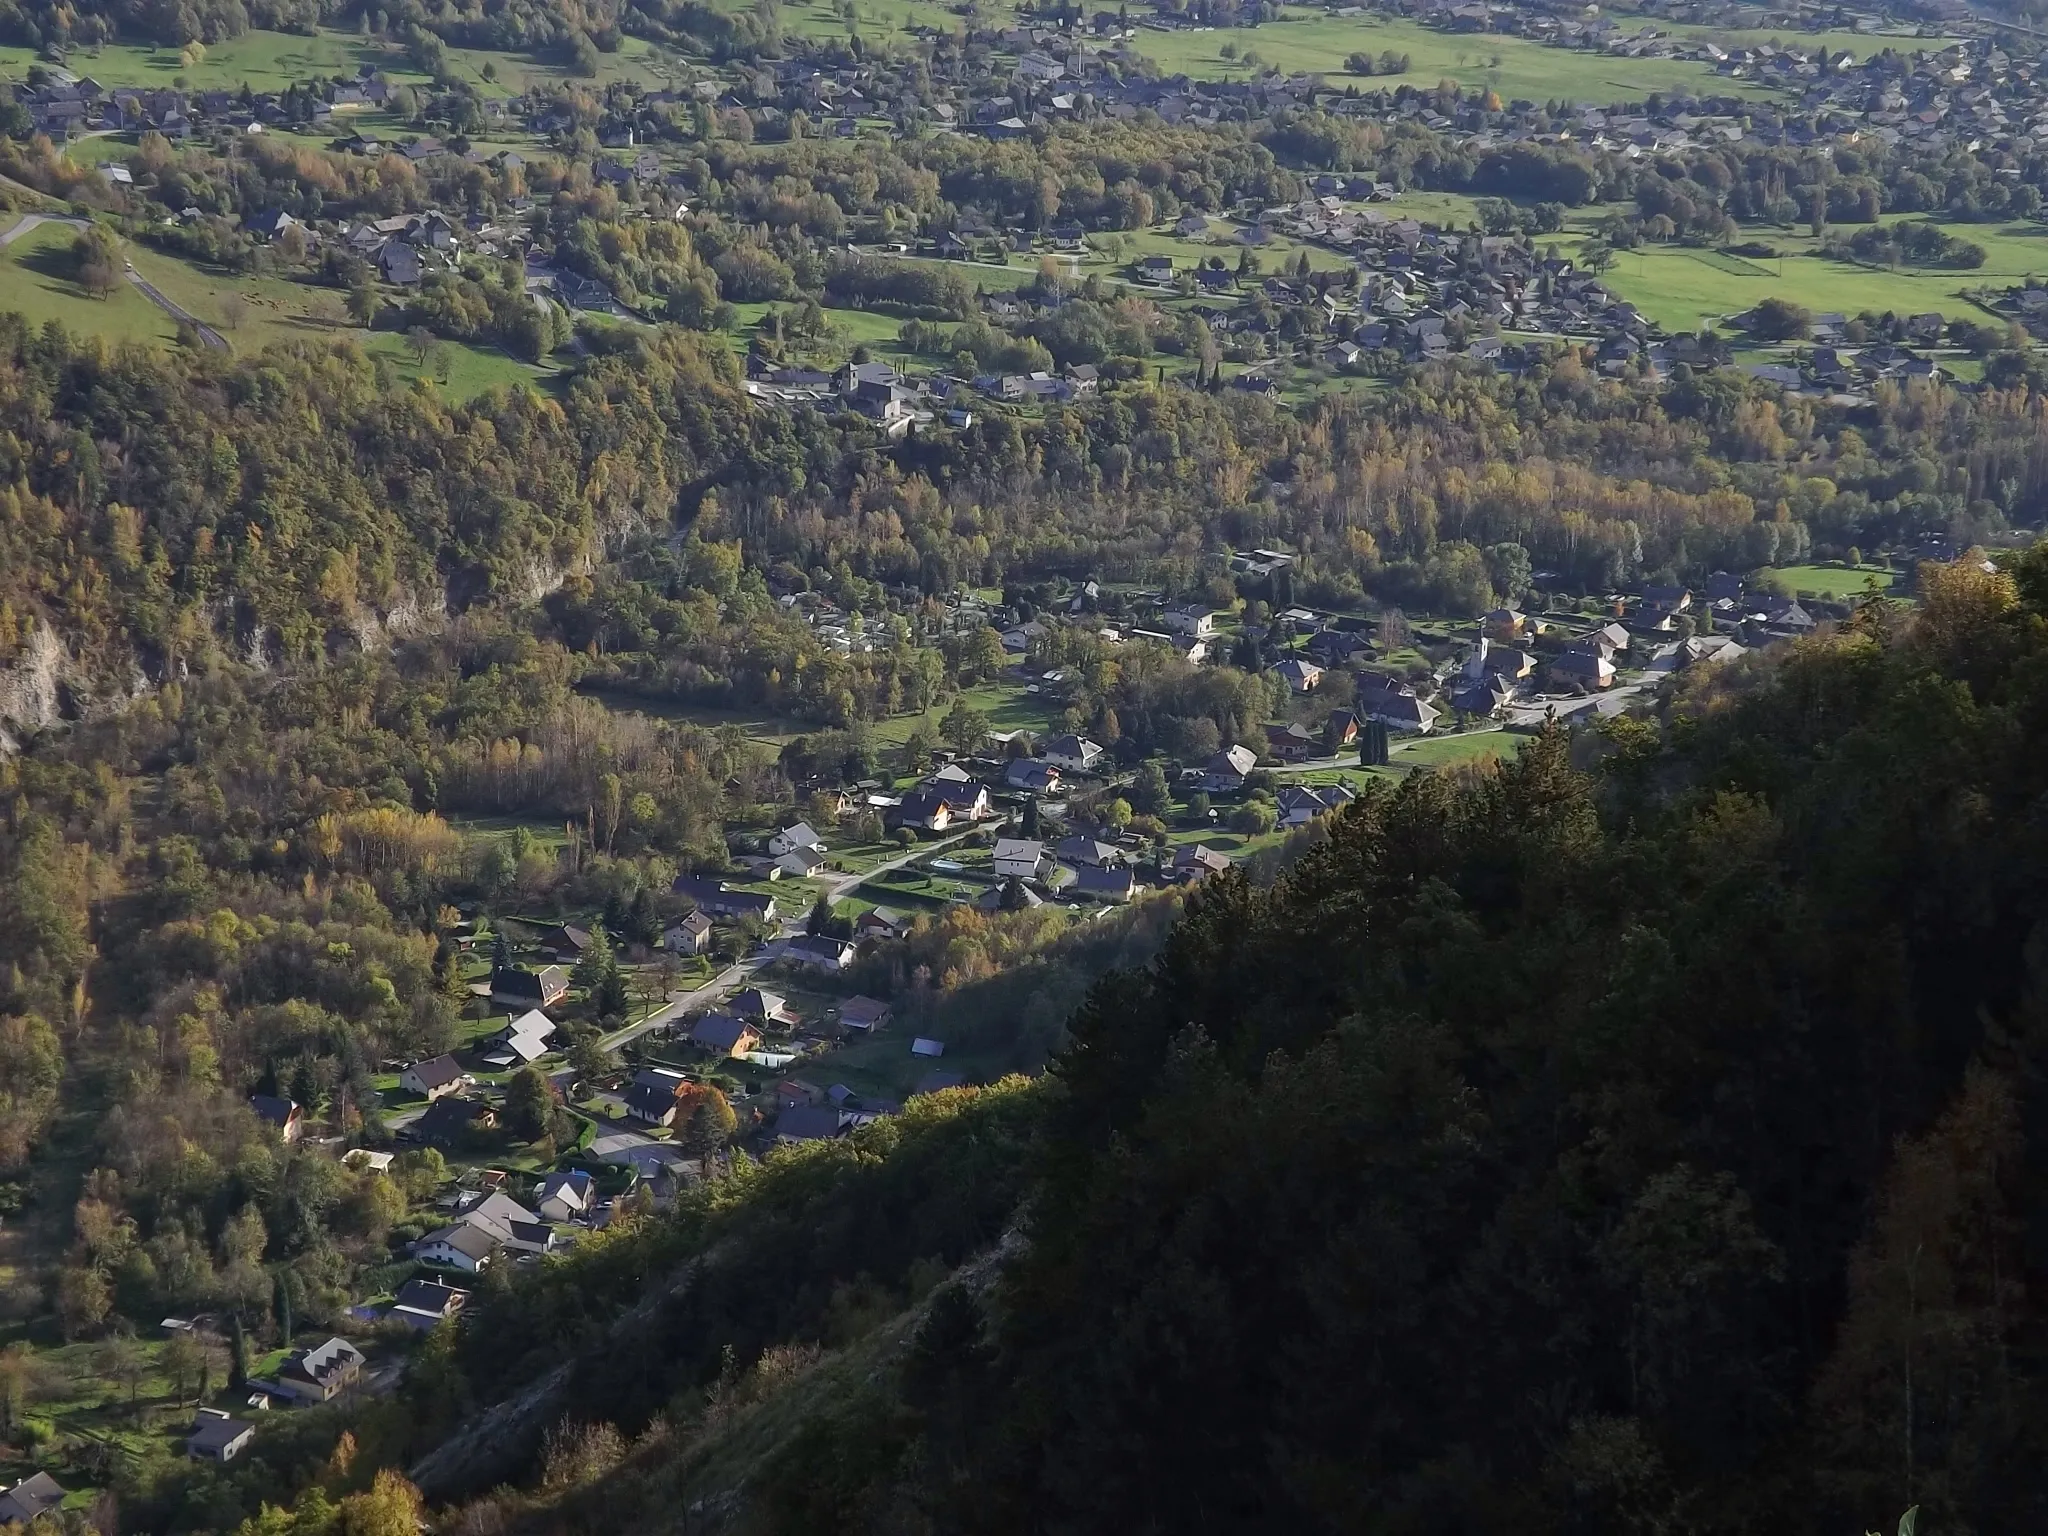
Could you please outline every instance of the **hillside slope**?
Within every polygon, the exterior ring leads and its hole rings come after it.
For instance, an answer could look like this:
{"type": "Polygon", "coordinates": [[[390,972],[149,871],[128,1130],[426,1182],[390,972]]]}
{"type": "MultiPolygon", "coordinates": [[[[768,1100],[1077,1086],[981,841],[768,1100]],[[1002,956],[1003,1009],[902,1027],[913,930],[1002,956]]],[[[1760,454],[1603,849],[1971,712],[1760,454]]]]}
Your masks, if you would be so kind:
{"type": "MultiPolygon", "coordinates": [[[[1512,763],[1462,777],[1418,776],[1360,803],[1274,888],[1212,881],[1149,971],[1105,979],[1082,1010],[1042,1111],[1022,1246],[990,1287],[942,1286],[919,1315],[854,1303],[861,1266],[832,1241],[811,1248],[818,1270],[754,1271],[757,1295],[849,1287],[818,1312],[779,1306],[737,1328],[708,1307],[583,1358],[592,1383],[511,1512],[530,1530],[1862,1532],[1920,1504],[1923,1531],[2026,1530],[2046,1517],[2041,1112],[2048,762],[2048,559],[2034,556],[2009,580],[1958,567],[1935,575],[1917,619],[1873,607],[1843,636],[1688,685],[1663,728],[1629,721],[1576,744],[1553,732],[1512,763]],[[736,1392],[774,1425],[751,1440],[721,1403],[736,1392]],[[645,1381],[698,1385],[655,1415],[645,1381]]],[[[906,1212],[943,1163],[890,1180],[906,1212]]]]}

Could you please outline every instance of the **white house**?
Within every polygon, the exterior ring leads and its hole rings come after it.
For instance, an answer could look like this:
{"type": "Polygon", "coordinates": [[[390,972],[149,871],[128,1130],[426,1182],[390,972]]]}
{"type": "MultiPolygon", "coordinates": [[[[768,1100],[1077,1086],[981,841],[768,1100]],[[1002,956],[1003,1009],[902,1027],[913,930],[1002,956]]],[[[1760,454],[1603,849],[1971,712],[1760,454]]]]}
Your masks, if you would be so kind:
{"type": "Polygon", "coordinates": [[[1196,639],[1207,640],[1217,633],[1217,611],[1208,603],[1197,601],[1184,601],[1167,605],[1161,616],[1167,628],[1174,633],[1196,639]]]}
{"type": "Polygon", "coordinates": [[[777,856],[773,865],[784,874],[797,878],[803,878],[813,875],[823,868],[826,862],[826,855],[822,849],[813,847],[790,849],[777,856]]]}
{"type": "Polygon", "coordinates": [[[483,1271],[503,1245],[500,1240],[479,1226],[457,1224],[429,1234],[414,1246],[413,1255],[421,1261],[472,1274],[483,1271]]]}
{"type": "Polygon", "coordinates": [[[1075,734],[1066,734],[1053,738],[1044,745],[1043,756],[1045,761],[1068,772],[1077,773],[1090,772],[1105,750],[1102,746],[1075,734]]]}
{"type": "Polygon", "coordinates": [[[253,1425],[233,1418],[221,1410],[201,1408],[186,1439],[187,1455],[192,1458],[210,1460],[224,1464],[232,1460],[253,1443],[255,1430],[253,1425]]]}
{"type": "Polygon", "coordinates": [[[999,878],[1039,879],[1050,872],[1050,862],[1043,841],[999,838],[994,846],[994,869],[999,878]]]}
{"type": "Polygon", "coordinates": [[[776,858],[801,850],[813,850],[822,855],[825,849],[824,841],[817,832],[805,822],[801,821],[775,834],[769,839],[767,847],[769,855],[776,858]]]}

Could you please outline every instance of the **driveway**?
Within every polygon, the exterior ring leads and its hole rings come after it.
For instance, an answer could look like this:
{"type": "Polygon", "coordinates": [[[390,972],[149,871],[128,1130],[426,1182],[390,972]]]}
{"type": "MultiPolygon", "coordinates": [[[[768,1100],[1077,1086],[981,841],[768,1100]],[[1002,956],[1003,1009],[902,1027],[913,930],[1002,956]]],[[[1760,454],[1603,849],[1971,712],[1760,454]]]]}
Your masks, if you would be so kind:
{"type": "Polygon", "coordinates": [[[1663,685],[1675,671],[1681,642],[1671,642],[1657,647],[1640,675],[1598,694],[1578,695],[1539,696],[1531,703],[1519,705],[1510,712],[1509,724],[1530,727],[1539,726],[1552,711],[1561,722],[1612,717],[1621,714],[1663,685]]]}

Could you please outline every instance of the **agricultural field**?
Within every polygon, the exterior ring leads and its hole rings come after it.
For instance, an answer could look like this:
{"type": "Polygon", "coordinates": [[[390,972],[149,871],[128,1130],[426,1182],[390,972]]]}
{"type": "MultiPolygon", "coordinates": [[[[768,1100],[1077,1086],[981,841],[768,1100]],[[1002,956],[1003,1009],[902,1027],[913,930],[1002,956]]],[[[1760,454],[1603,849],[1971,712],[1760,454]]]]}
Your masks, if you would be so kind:
{"type": "MultiPolygon", "coordinates": [[[[1602,280],[1612,292],[1637,304],[1645,314],[1669,330],[1689,330],[1750,308],[1765,298],[1777,297],[1818,312],[1941,313],[1950,318],[1992,319],[1988,311],[1964,295],[1967,290],[2006,287],[2048,271],[2048,225],[2030,223],[1966,224],[1938,223],[1943,232],[1981,245],[1988,255],[1983,267],[1967,270],[1871,267],[1823,256],[1810,233],[1756,227],[1746,233],[1784,253],[1778,259],[1752,259],[1714,250],[1668,245],[1619,252],[1602,280]]],[[[1881,221],[1891,225],[1911,216],[1894,216],[1881,221]]],[[[1849,233],[1862,226],[1841,226],[1849,233]]]]}
{"type": "Polygon", "coordinates": [[[1428,87],[1443,79],[1497,91],[1504,100],[1632,101],[1663,90],[1765,96],[1763,87],[1718,78],[1705,64],[1674,60],[1635,60],[1551,47],[1518,37],[1445,33],[1411,21],[1374,15],[1339,17],[1311,8],[1290,8],[1280,20],[1254,28],[1163,32],[1141,28],[1132,46],[1166,71],[1201,79],[1236,78],[1250,73],[1242,61],[1245,50],[1280,70],[1342,76],[1345,56],[1355,51],[1407,53],[1412,64],[1407,74],[1388,81],[1428,87]],[[1226,43],[1235,46],[1239,58],[1227,61],[1219,51],[1226,43]]]}

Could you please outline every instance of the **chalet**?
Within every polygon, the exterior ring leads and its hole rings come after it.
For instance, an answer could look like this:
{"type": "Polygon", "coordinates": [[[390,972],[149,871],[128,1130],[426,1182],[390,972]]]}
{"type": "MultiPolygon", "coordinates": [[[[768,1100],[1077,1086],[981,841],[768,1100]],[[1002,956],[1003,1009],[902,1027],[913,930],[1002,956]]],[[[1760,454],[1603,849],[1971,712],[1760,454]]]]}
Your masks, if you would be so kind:
{"type": "Polygon", "coordinates": [[[1284,726],[1270,725],[1265,728],[1268,752],[1284,762],[1301,762],[1317,754],[1323,744],[1318,736],[1299,723],[1291,723],[1284,726]]]}
{"type": "Polygon", "coordinates": [[[569,973],[560,965],[549,965],[534,971],[515,966],[499,967],[493,971],[490,983],[492,1000],[507,1006],[531,1009],[551,1007],[568,994],[569,973]]]}
{"type": "Polygon", "coordinates": [[[452,1055],[444,1054],[437,1057],[413,1063],[401,1072],[399,1081],[402,1089],[432,1101],[460,1091],[468,1079],[452,1055]]]}
{"type": "Polygon", "coordinates": [[[1359,720],[1351,710],[1336,710],[1326,719],[1323,729],[1323,740],[1325,748],[1332,752],[1353,745],[1357,740],[1359,732],[1359,720]]]}
{"type": "Polygon", "coordinates": [[[232,1461],[253,1443],[255,1430],[252,1424],[234,1418],[220,1410],[200,1408],[185,1441],[187,1457],[196,1460],[207,1460],[222,1464],[232,1461]]]}
{"type": "Polygon", "coordinates": [[[858,994],[841,1005],[838,1014],[840,1024],[847,1029],[870,1033],[886,1025],[894,1015],[889,1003],[858,994]]]}
{"type": "Polygon", "coordinates": [[[1412,687],[1377,674],[1362,674],[1359,679],[1355,711],[1360,717],[1385,724],[1391,730],[1404,730],[1425,734],[1433,728],[1440,714],[1436,708],[1418,697],[1412,687]]]}
{"type": "Polygon", "coordinates": [[[1006,764],[1003,775],[1003,784],[1008,789],[1032,793],[1053,793],[1058,791],[1061,772],[1060,768],[1042,759],[1016,758],[1006,764]]]}
{"type": "Polygon", "coordinates": [[[401,1286],[385,1314],[387,1320],[403,1323],[419,1331],[427,1331],[456,1315],[467,1303],[470,1293],[432,1280],[414,1278],[401,1286]]]}
{"type": "Polygon", "coordinates": [[[366,1361],[361,1352],[352,1343],[337,1337],[331,1337],[321,1344],[293,1352],[278,1371],[275,1383],[288,1395],[309,1402],[327,1402],[358,1380],[366,1361]]]}
{"type": "Polygon", "coordinates": [[[1080,834],[1075,834],[1062,839],[1054,848],[1055,856],[1062,862],[1070,865],[1101,868],[1111,868],[1123,862],[1123,852],[1117,847],[1080,834]]]}
{"type": "Polygon", "coordinates": [[[503,1069],[533,1063],[546,1054],[557,1028],[546,1013],[534,1007],[514,1017],[487,1043],[483,1060],[485,1064],[503,1069]]]}
{"type": "Polygon", "coordinates": [[[1551,662],[1549,670],[1553,683],[1559,687],[1572,688],[1604,689],[1612,685],[1615,675],[1615,665],[1594,646],[1575,646],[1551,662]]]}
{"type": "Polygon", "coordinates": [[[678,1116],[683,1089],[689,1080],[680,1072],[663,1068],[644,1068],[636,1073],[624,1096],[628,1112],[633,1118],[654,1126],[671,1126],[678,1116]]]}
{"type": "Polygon", "coordinates": [[[862,913],[854,921],[855,938],[862,940],[900,939],[910,930],[911,918],[890,908],[878,906],[862,913]]]}
{"type": "Polygon", "coordinates": [[[1196,639],[1209,639],[1217,633],[1217,611],[1210,605],[1204,602],[1190,600],[1167,605],[1162,614],[1162,620],[1170,632],[1196,639]]]}
{"type": "Polygon", "coordinates": [[[1482,633],[1491,640],[1505,642],[1520,639],[1527,629],[1526,615],[1511,607],[1500,607],[1482,617],[1482,633]]]}
{"type": "Polygon", "coordinates": [[[1103,757],[1105,748],[1076,734],[1064,734],[1053,738],[1043,746],[1043,761],[1071,773],[1086,773],[1092,771],[1096,763],[1103,757]]]}
{"type": "Polygon", "coordinates": [[[1329,812],[1349,803],[1356,798],[1356,792],[1341,783],[1327,786],[1285,786],[1278,793],[1277,798],[1280,814],[1279,825],[1290,828],[1304,825],[1329,812]]]}
{"type": "Polygon", "coordinates": [[[760,1024],[792,1026],[800,1022],[799,1017],[781,995],[756,987],[748,987],[735,994],[730,1001],[731,1012],[740,1018],[760,1024]]]}
{"type": "Polygon", "coordinates": [[[674,923],[664,932],[663,941],[666,948],[673,954],[694,956],[704,954],[709,947],[714,925],[701,911],[694,911],[674,923]]]}
{"type": "Polygon", "coordinates": [[[836,1106],[795,1105],[781,1109],[776,1119],[774,1131],[777,1143],[794,1144],[835,1139],[847,1128],[848,1122],[844,1112],[836,1106]]]}
{"type": "Polygon", "coordinates": [[[303,1113],[301,1107],[289,1099],[266,1095],[253,1095],[248,1102],[257,1117],[277,1130],[285,1143],[290,1144],[298,1141],[303,1129],[303,1113]]]}
{"type": "Polygon", "coordinates": [[[703,1016],[692,1028],[689,1035],[690,1042],[723,1059],[739,1058],[760,1044],[760,1036],[755,1024],[728,1014],[713,1013],[703,1016]]]}
{"type": "Polygon", "coordinates": [[[777,874],[786,875],[796,878],[807,878],[825,868],[827,860],[823,848],[795,848],[776,857],[769,867],[777,874]]]}
{"type": "Polygon", "coordinates": [[[1175,855],[1172,867],[1175,878],[1185,883],[1201,879],[1229,868],[1232,862],[1225,854],[1197,843],[1182,846],[1175,855]]]}
{"type": "Polygon", "coordinates": [[[553,960],[571,963],[579,959],[592,947],[592,932],[579,926],[567,924],[556,924],[544,929],[539,940],[539,948],[553,960]]]}

